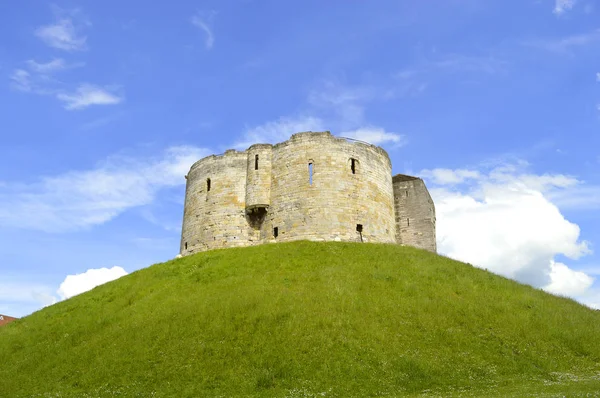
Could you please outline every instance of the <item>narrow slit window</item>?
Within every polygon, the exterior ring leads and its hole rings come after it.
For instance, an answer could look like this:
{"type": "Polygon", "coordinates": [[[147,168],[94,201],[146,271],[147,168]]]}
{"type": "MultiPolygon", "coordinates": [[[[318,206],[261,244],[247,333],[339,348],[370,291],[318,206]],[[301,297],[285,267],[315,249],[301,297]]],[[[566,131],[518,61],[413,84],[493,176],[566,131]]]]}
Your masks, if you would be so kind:
{"type": "Polygon", "coordinates": [[[209,177],[206,181],[207,188],[207,192],[211,190],[211,180],[209,177]]]}
{"type": "Polygon", "coordinates": [[[356,159],[353,159],[352,157],[351,162],[351,170],[352,174],[356,174],[356,159]]]}
{"type": "Polygon", "coordinates": [[[278,236],[278,227],[274,227],[273,230],[273,234],[274,238],[277,238],[278,236]]]}
{"type": "Polygon", "coordinates": [[[405,191],[405,196],[408,197],[408,190],[405,191]]]}
{"type": "Polygon", "coordinates": [[[309,185],[312,185],[313,183],[313,163],[311,162],[308,163],[309,177],[309,185]]]}
{"type": "Polygon", "coordinates": [[[255,162],[254,166],[255,170],[258,170],[259,155],[257,153],[255,156],[255,162]]]}
{"type": "Polygon", "coordinates": [[[410,220],[411,219],[407,218],[407,226],[410,226],[410,220]]]}
{"type": "Polygon", "coordinates": [[[185,246],[185,250],[187,250],[188,246],[188,244],[186,241],[184,245],[185,246]]]}

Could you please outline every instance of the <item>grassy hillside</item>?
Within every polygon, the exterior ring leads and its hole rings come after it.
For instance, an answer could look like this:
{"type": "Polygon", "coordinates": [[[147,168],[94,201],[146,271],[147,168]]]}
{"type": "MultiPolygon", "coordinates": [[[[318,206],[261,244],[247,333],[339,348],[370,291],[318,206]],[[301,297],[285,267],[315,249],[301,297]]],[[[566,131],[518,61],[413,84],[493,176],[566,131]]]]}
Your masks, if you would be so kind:
{"type": "Polygon", "coordinates": [[[173,397],[238,396],[325,397],[426,395],[433,396],[553,396],[557,394],[595,396],[600,390],[600,313],[563,298],[555,297],[465,264],[416,249],[391,245],[298,242],[239,249],[219,250],[154,265],[28,316],[0,329],[0,397],[101,397],[106,396],[173,397]]]}

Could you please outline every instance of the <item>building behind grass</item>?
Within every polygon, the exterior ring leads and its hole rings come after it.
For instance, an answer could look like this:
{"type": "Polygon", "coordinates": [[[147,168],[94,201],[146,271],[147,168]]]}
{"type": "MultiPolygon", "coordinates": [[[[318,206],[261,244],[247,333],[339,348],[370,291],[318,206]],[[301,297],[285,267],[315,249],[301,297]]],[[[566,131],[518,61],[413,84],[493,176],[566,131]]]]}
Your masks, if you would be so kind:
{"type": "Polygon", "coordinates": [[[0,314],[0,327],[5,325],[11,322],[16,320],[17,318],[12,317],[0,314]]]}

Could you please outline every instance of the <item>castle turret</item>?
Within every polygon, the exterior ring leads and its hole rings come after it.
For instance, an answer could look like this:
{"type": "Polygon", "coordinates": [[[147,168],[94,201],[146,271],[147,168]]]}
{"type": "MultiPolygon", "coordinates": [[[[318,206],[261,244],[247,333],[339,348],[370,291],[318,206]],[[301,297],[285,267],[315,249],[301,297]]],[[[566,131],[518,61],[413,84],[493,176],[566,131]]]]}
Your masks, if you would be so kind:
{"type": "Polygon", "coordinates": [[[393,183],[395,207],[396,227],[396,242],[399,244],[412,246],[436,252],[436,236],[435,229],[436,220],[434,203],[422,179],[407,175],[399,174],[393,177],[393,183]]]}
{"type": "Polygon", "coordinates": [[[247,212],[260,208],[266,209],[270,206],[271,186],[272,154],[272,145],[266,144],[256,144],[248,148],[246,188],[246,208],[247,212]]]}

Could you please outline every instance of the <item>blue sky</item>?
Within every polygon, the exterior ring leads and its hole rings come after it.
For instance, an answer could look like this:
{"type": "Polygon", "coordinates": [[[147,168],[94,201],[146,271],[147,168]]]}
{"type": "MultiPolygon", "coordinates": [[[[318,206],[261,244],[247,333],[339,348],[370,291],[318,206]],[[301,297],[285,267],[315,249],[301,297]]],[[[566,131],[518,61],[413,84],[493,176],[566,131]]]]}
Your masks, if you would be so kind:
{"type": "Polygon", "coordinates": [[[429,1],[201,1],[157,2],[76,1],[45,3],[30,0],[0,4],[0,259],[0,313],[19,317],[111,279],[177,255],[186,175],[192,162],[206,155],[259,142],[279,142],[300,131],[330,130],[333,134],[358,138],[383,146],[390,155],[395,173],[410,173],[424,177],[435,199],[438,216],[438,246],[441,253],[600,308],[600,258],[596,253],[600,238],[600,3],[591,0],[429,1]]]}

